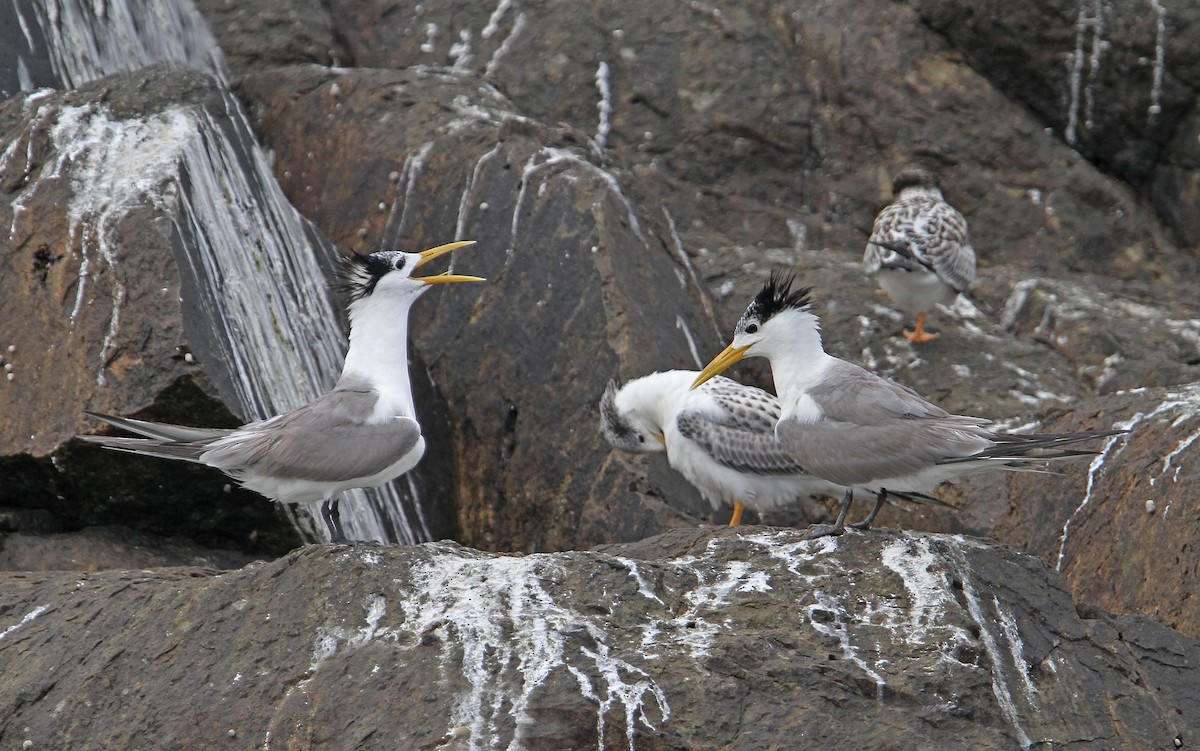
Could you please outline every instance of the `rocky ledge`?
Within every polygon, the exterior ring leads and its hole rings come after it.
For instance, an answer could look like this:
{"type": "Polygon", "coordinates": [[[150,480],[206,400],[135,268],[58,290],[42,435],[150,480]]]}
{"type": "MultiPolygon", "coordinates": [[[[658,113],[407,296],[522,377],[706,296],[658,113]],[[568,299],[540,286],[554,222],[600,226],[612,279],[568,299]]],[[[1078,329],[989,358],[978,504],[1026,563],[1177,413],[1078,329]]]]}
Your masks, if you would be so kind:
{"type": "Polygon", "coordinates": [[[0,575],[0,704],[11,709],[0,721],[0,746],[10,748],[95,748],[612,749],[923,748],[1172,749],[1200,734],[1200,644],[1141,616],[1116,616],[1075,605],[1060,577],[1037,559],[976,538],[882,530],[808,542],[795,529],[679,529],[638,543],[556,554],[492,555],[444,542],[409,547],[313,546],[229,573],[198,569],[0,575]]]}

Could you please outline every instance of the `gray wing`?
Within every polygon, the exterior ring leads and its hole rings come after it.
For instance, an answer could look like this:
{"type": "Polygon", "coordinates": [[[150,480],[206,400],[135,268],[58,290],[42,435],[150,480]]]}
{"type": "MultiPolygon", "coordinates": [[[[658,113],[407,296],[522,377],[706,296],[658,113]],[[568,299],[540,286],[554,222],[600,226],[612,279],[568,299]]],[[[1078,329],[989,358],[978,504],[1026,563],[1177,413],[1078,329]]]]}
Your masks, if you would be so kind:
{"type": "Polygon", "coordinates": [[[676,424],[682,436],[696,444],[718,463],[740,472],[762,475],[789,475],[808,474],[777,440],[774,431],[780,415],[779,401],[767,392],[718,377],[701,386],[718,405],[718,410],[683,409],[676,417],[676,424]]]}
{"type": "MultiPolygon", "coordinates": [[[[858,425],[873,425],[890,419],[903,418],[946,418],[951,416],[945,410],[929,402],[908,387],[879,376],[852,363],[837,359],[826,372],[823,383],[813,388],[808,392],[826,418],[858,425]]],[[[986,422],[975,418],[964,418],[975,424],[986,422]]]]}
{"type": "Polygon", "coordinates": [[[989,432],[980,426],[988,422],[977,418],[951,415],[904,387],[847,362],[838,362],[828,374],[825,383],[808,392],[823,414],[815,423],[805,423],[792,419],[781,421],[777,429],[779,440],[791,456],[817,476],[848,487],[875,480],[898,477],[959,457],[975,454],[990,445],[989,432]]]}
{"type": "Polygon", "coordinates": [[[923,196],[898,201],[883,209],[876,218],[864,257],[864,266],[869,274],[877,273],[881,268],[897,268],[909,270],[931,270],[959,292],[963,291],[975,277],[976,255],[969,242],[967,224],[963,215],[946,202],[923,196]]]}
{"type": "Polygon", "coordinates": [[[399,417],[377,424],[366,424],[377,399],[375,392],[367,390],[335,389],[306,406],[266,421],[249,424],[222,439],[212,442],[201,456],[202,462],[231,473],[251,472],[258,474],[307,480],[336,482],[374,475],[390,466],[415,447],[421,435],[419,423],[409,418],[399,417]]]}

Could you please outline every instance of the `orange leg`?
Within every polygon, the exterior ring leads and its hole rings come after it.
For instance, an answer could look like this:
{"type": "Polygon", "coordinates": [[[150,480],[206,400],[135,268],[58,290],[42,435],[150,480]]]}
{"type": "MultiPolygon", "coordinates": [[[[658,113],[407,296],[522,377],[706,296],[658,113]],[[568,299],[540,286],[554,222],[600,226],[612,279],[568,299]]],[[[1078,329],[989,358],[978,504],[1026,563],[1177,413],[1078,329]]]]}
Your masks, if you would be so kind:
{"type": "Polygon", "coordinates": [[[914,331],[904,330],[903,333],[904,337],[915,344],[928,342],[938,338],[939,334],[924,331],[924,324],[927,314],[925,311],[918,314],[916,327],[914,331]]]}
{"type": "Polygon", "coordinates": [[[732,527],[741,525],[745,506],[743,502],[739,500],[734,502],[732,515],[728,525],[732,527]]]}

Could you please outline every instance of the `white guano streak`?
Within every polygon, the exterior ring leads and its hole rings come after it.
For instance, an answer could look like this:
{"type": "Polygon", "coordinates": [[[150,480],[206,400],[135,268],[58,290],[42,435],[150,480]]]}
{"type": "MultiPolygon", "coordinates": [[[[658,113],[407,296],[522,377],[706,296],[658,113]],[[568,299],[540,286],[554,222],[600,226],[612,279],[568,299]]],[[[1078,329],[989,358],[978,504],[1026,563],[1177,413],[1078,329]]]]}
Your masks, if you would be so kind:
{"type": "Polygon", "coordinates": [[[1080,108],[1084,107],[1084,123],[1090,128],[1093,102],[1090,86],[1085,87],[1083,81],[1086,58],[1088,78],[1092,79],[1098,74],[1103,43],[1104,20],[1103,16],[1104,10],[1101,0],[1077,0],[1078,9],[1075,27],[1076,33],[1074,50],[1069,56],[1069,97],[1064,140],[1073,147],[1076,143],[1080,108]],[[1090,55],[1085,55],[1085,44],[1089,31],[1092,38],[1092,47],[1090,55]],[[1093,13],[1088,14],[1088,5],[1093,13]],[[1081,99],[1087,100],[1081,104],[1081,99]]]}
{"type": "MultiPolygon", "coordinates": [[[[135,70],[163,62],[177,63],[206,72],[224,82],[228,80],[223,55],[202,16],[188,0],[145,0],[130,3],[125,0],[57,0],[46,3],[33,3],[36,20],[46,44],[51,70],[69,89],[110,74],[135,70]]],[[[21,15],[21,24],[27,39],[33,41],[25,20],[21,15]]]]}
{"type": "Polygon", "coordinates": [[[611,119],[613,111],[613,105],[610,70],[606,61],[600,61],[595,74],[595,84],[600,97],[597,106],[599,119],[596,134],[594,138],[594,144],[597,155],[602,154],[607,147],[607,141],[611,127],[611,119]]]}
{"type": "Polygon", "coordinates": [[[442,658],[448,669],[458,653],[458,667],[469,686],[455,703],[449,724],[470,727],[470,750],[501,748],[500,721],[508,707],[517,729],[507,749],[524,749],[525,730],[531,726],[530,704],[534,691],[543,686],[553,671],[566,668],[580,684],[582,694],[598,704],[599,750],[604,748],[607,711],[619,703],[623,713],[631,751],[637,722],[653,727],[647,715],[646,699],[651,699],[665,721],[670,710],[664,693],[642,668],[611,655],[602,621],[559,604],[542,585],[542,578],[558,579],[560,566],[552,555],[490,556],[464,551],[454,554],[440,555],[410,568],[411,587],[416,596],[403,599],[405,630],[425,639],[431,635],[443,642],[442,658]]]}
{"type": "Polygon", "coordinates": [[[117,268],[120,254],[117,227],[126,214],[139,205],[149,204],[163,210],[178,197],[177,170],[182,153],[199,134],[192,116],[181,108],[174,108],[142,120],[114,121],[105,110],[92,105],[62,108],[49,132],[57,157],[46,178],[69,176],[73,193],[67,209],[69,232],[67,255],[74,255],[78,246],[80,268],[75,300],[68,322],[73,329],[81,313],[91,276],[103,270],[92,266],[100,260],[110,268],[111,295],[108,327],[100,349],[96,380],[98,386],[106,385],[105,369],[120,325],[120,313],[127,293],[117,268]]]}
{"type": "Polygon", "coordinates": [[[1108,460],[1121,452],[1128,443],[1135,428],[1142,423],[1170,411],[1189,405],[1194,409],[1196,404],[1188,400],[1185,393],[1173,393],[1147,415],[1139,411],[1127,420],[1114,423],[1111,429],[1129,432],[1109,437],[1100,453],[1095,456],[1089,465],[1085,495],[1064,523],[1060,536],[1060,546],[1056,562],[1055,570],[1061,572],[1065,557],[1065,551],[1072,521],[1091,503],[1097,476],[1108,460]],[[1114,452],[1114,448],[1119,442],[1121,446],[1114,452]]]}
{"type": "Polygon", "coordinates": [[[941,626],[945,618],[945,610],[952,602],[948,578],[939,558],[935,556],[927,538],[914,538],[908,541],[897,541],[886,546],[881,552],[881,562],[900,576],[909,597],[909,619],[905,625],[913,643],[924,644],[934,626],[941,626]]]}
{"type": "Polygon", "coordinates": [[[43,604],[36,607],[25,615],[19,622],[7,628],[0,633],[0,642],[9,636],[24,627],[47,611],[51,606],[43,604]]]}
{"type": "Polygon", "coordinates": [[[984,616],[978,594],[970,580],[969,571],[962,571],[963,590],[968,612],[979,628],[981,641],[992,665],[991,673],[993,693],[997,700],[1000,709],[1014,729],[1022,749],[1027,749],[1032,745],[1032,741],[1021,725],[1018,711],[1006,679],[1002,658],[996,639],[990,628],[992,624],[984,616]]]}

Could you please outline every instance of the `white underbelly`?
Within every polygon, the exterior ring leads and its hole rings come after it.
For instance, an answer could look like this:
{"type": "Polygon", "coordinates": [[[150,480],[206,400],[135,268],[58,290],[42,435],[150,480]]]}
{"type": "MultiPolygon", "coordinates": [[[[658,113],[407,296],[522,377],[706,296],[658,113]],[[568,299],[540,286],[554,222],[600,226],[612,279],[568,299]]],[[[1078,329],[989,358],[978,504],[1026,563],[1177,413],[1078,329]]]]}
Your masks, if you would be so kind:
{"type": "Polygon", "coordinates": [[[928,312],[937,304],[951,305],[959,293],[934,273],[891,269],[883,269],[878,274],[878,285],[890,296],[896,307],[910,313],[928,312]]]}

